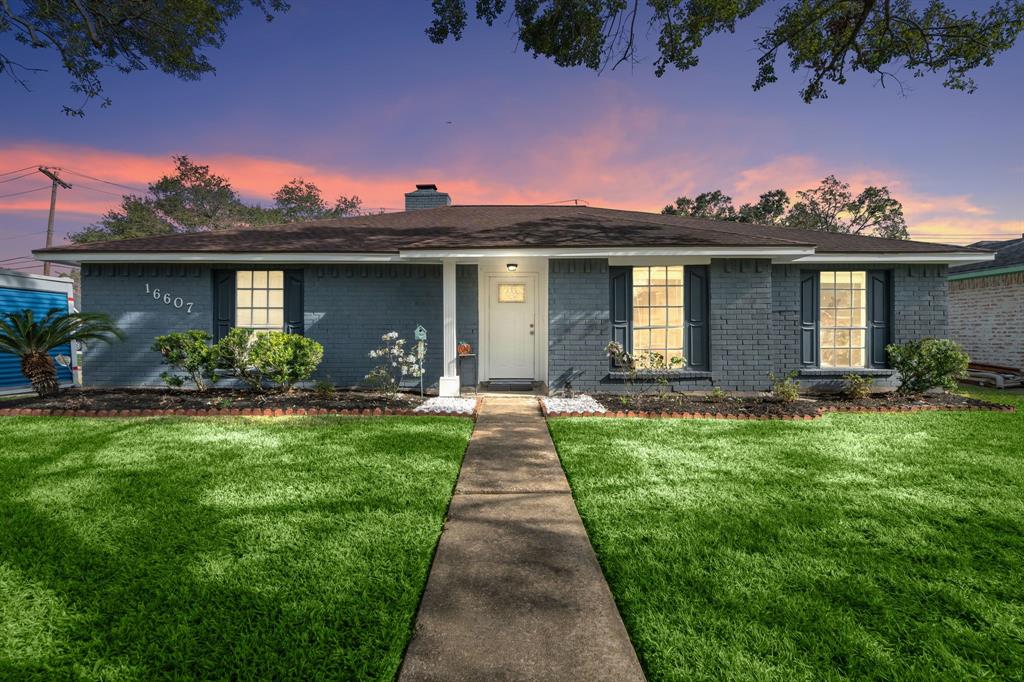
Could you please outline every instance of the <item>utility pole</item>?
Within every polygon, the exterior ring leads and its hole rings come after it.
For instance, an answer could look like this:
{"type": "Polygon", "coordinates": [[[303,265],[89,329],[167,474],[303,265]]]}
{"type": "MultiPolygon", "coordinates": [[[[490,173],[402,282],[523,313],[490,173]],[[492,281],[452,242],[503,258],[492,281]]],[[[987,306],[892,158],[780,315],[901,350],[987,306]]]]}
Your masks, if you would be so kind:
{"type": "MultiPolygon", "coordinates": [[[[50,206],[46,238],[46,248],[52,247],[56,204],[58,185],[67,189],[72,189],[71,185],[63,181],[55,172],[43,167],[38,167],[39,172],[49,177],[52,181],[52,185],[50,206]]],[[[47,276],[50,275],[51,263],[45,260],[43,268],[43,274],[47,276]]]]}

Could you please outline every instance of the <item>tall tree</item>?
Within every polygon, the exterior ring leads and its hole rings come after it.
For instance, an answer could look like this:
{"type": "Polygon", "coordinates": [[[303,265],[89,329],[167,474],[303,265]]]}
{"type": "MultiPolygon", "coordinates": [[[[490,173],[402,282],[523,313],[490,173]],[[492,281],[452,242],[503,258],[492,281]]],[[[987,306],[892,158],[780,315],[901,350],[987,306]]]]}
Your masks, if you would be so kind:
{"type": "Polygon", "coordinates": [[[737,215],[730,196],[726,195],[719,190],[699,194],[693,199],[684,196],[677,198],[674,205],[667,205],[661,212],[665,214],[679,215],[722,220],[735,220],[737,215]]]}
{"type": "Polygon", "coordinates": [[[784,221],[790,202],[788,194],[783,189],[777,189],[761,194],[757,203],[753,204],[748,203],[742,205],[737,214],[737,221],[742,222],[769,225],[780,224],[784,221]]]}
{"type": "Polygon", "coordinates": [[[867,187],[855,197],[850,190],[850,186],[831,175],[824,179],[818,188],[797,192],[798,201],[792,206],[785,223],[791,227],[849,234],[864,234],[896,239],[908,239],[909,235],[901,203],[892,198],[887,187],[867,187]]]}
{"type": "Polygon", "coordinates": [[[362,209],[361,199],[357,196],[348,197],[343,195],[338,198],[333,207],[329,208],[318,186],[301,178],[296,178],[283,185],[274,196],[275,208],[281,212],[285,222],[312,220],[323,218],[334,218],[360,214],[362,209]]]}
{"type": "Polygon", "coordinates": [[[340,196],[333,207],[328,207],[316,184],[295,178],[275,192],[275,205],[269,208],[248,205],[242,201],[228,179],[212,172],[209,166],[195,163],[187,156],[176,156],[175,171],[148,185],[148,196],[125,195],[119,208],[109,211],[97,222],[69,235],[72,242],[80,243],[250,226],[262,226],[321,218],[342,217],[362,213],[362,204],[358,196],[340,196]]]}
{"type": "Polygon", "coordinates": [[[219,229],[238,225],[242,203],[227,179],[211,172],[210,166],[193,163],[186,155],[173,157],[175,162],[175,173],[164,176],[148,186],[156,211],[177,224],[179,231],[194,231],[202,229],[219,229]]]}
{"type": "MultiPolygon", "coordinates": [[[[0,51],[0,72],[27,89],[29,74],[43,69],[22,64],[19,60],[33,49],[51,52],[58,56],[62,66],[71,79],[71,90],[83,96],[84,102],[77,106],[63,106],[68,115],[83,116],[86,102],[103,95],[102,73],[109,68],[128,73],[152,68],[184,80],[195,80],[215,70],[204,52],[210,48],[219,48],[224,42],[226,24],[242,12],[247,3],[261,11],[268,21],[289,8],[287,0],[76,0],[55,2],[0,0],[0,36],[9,35],[10,43],[0,51]]],[[[110,103],[109,98],[102,98],[104,107],[110,103]]]]}
{"type": "MultiPolygon", "coordinates": [[[[780,3],[772,20],[764,16],[761,23],[770,23],[756,40],[758,71],[752,87],[756,90],[777,80],[776,63],[781,56],[787,58],[792,72],[804,71],[807,81],[800,93],[805,102],[827,97],[827,84],[844,85],[850,72],[864,71],[887,83],[901,71],[918,78],[928,73],[942,73],[946,88],[971,92],[977,87],[970,74],[981,66],[992,66],[997,55],[1011,48],[1024,27],[1024,0],[998,0],[980,8],[960,10],[941,0],[914,2],[910,0],[796,0],[780,3]]],[[[522,46],[535,56],[546,56],[562,67],[583,66],[596,70],[637,62],[644,23],[656,34],[658,55],[653,64],[656,75],[662,76],[670,66],[683,71],[697,66],[703,41],[718,33],[734,33],[739,23],[770,2],[764,0],[647,0],[643,8],[638,0],[515,0],[475,0],[475,16],[490,26],[504,15],[509,4],[522,46]]],[[[434,43],[461,39],[468,21],[467,0],[432,0],[434,18],[426,33],[434,43]]]]}
{"type": "Polygon", "coordinates": [[[849,234],[868,235],[896,239],[908,239],[909,235],[901,203],[892,197],[887,187],[868,186],[854,197],[849,185],[830,175],[822,181],[818,187],[797,192],[797,202],[790,207],[790,198],[784,190],[776,189],[761,194],[757,203],[742,205],[738,211],[734,208],[731,198],[718,190],[702,193],[693,199],[683,196],[664,208],[662,213],[768,225],[781,225],[796,228],[849,234]]]}

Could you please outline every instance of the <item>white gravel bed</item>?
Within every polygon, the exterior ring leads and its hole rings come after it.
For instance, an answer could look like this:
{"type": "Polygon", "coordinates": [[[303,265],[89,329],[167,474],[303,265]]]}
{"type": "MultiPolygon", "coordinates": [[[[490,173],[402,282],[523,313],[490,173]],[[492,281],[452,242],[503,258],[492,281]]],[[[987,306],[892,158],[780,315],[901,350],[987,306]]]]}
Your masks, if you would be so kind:
{"type": "Polygon", "coordinates": [[[433,397],[428,399],[420,405],[415,408],[413,412],[442,413],[449,414],[472,415],[476,407],[476,398],[450,397],[433,397]]]}
{"type": "Polygon", "coordinates": [[[543,401],[548,413],[605,413],[607,409],[592,397],[585,394],[581,394],[571,398],[549,397],[542,397],[543,401]]]}

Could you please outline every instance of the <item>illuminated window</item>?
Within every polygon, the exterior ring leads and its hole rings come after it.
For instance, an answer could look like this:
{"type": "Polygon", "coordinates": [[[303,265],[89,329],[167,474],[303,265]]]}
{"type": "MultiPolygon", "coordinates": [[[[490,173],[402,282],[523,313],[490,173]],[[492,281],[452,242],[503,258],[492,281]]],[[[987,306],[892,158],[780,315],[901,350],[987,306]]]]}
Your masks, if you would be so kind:
{"type": "Polygon", "coordinates": [[[501,283],[498,287],[498,302],[503,303],[525,303],[526,285],[521,283],[501,283]]]}
{"type": "Polygon", "coordinates": [[[659,353],[668,364],[674,358],[682,358],[684,354],[684,329],[683,266],[646,266],[632,268],[632,315],[633,327],[632,350],[635,357],[647,353],[659,353]]]}
{"type": "Polygon", "coordinates": [[[260,330],[284,330],[284,272],[278,271],[254,270],[256,271],[237,271],[236,276],[236,326],[260,330]]]}
{"type": "Polygon", "coordinates": [[[819,333],[820,367],[865,367],[867,358],[866,347],[866,326],[867,314],[866,273],[862,271],[820,272],[820,328],[819,333]]]}

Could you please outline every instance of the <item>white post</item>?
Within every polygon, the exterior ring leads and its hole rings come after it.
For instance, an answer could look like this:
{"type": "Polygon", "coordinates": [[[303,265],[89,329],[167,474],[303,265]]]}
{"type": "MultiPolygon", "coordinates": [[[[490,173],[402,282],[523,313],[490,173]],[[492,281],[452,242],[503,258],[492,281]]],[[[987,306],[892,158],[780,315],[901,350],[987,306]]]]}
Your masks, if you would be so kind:
{"type": "Polygon", "coordinates": [[[456,314],[456,261],[450,258],[442,260],[443,298],[443,361],[444,372],[439,384],[439,395],[443,397],[453,397],[460,395],[460,381],[458,376],[457,359],[456,314]]]}

